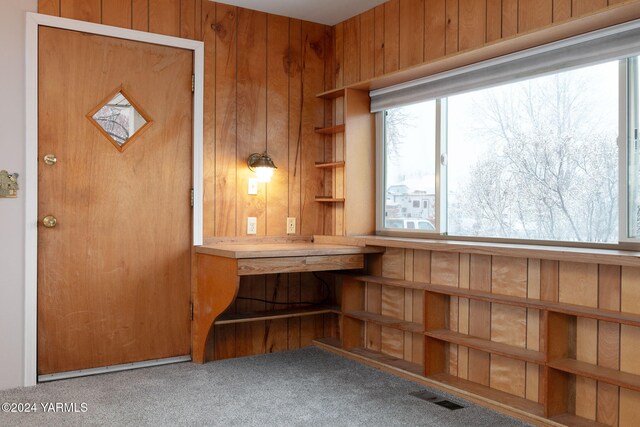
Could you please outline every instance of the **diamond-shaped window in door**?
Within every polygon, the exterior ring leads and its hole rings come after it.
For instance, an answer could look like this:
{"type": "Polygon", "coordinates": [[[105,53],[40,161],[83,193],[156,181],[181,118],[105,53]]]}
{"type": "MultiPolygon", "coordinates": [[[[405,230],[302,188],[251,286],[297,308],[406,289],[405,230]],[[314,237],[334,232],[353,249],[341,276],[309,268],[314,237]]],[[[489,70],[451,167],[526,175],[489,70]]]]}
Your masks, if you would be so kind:
{"type": "Polygon", "coordinates": [[[121,87],[111,94],[93,110],[87,114],[88,118],[109,141],[121,152],[126,148],[151,125],[152,121],[149,117],[123,88],[121,87]]]}

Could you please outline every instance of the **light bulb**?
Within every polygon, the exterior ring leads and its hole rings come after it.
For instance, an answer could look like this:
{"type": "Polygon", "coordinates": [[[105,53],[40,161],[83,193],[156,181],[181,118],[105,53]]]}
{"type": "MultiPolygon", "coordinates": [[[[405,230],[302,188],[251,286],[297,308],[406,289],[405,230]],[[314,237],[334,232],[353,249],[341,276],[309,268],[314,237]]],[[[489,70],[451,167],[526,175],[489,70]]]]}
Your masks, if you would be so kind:
{"type": "Polygon", "coordinates": [[[255,172],[259,182],[263,182],[266,183],[270,182],[274,169],[270,167],[255,167],[255,172]]]}

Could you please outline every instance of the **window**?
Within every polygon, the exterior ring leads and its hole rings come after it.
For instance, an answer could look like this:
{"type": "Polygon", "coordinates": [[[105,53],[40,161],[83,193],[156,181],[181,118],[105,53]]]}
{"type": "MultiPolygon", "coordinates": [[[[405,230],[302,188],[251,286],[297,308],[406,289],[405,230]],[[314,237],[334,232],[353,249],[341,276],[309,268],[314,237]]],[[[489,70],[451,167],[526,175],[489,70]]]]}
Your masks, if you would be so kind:
{"type": "Polygon", "coordinates": [[[381,163],[384,169],[379,194],[385,198],[379,205],[379,230],[397,232],[404,230],[453,236],[544,241],[556,241],[610,244],[640,238],[640,150],[638,136],[640,122],[638,56],[571,65],[489,85],[480,83],[478,88],[465,87],[423,102],[382,109],[381,163]],[[406,220],[408,212],[415,220],[410,226],[406,220]]]}

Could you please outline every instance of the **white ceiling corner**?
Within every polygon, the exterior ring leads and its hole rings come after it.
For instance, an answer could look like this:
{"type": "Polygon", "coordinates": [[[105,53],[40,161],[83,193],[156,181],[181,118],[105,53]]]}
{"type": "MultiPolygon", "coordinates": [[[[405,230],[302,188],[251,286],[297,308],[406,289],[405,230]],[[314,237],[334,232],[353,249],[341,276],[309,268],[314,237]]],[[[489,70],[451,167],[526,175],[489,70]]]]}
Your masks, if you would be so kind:
{"type": "Polygon", "coordinates": [[[336,24],[385,2],[387,0],[216,0],[217,2],[270,13],[333,26],[336,24]]]}

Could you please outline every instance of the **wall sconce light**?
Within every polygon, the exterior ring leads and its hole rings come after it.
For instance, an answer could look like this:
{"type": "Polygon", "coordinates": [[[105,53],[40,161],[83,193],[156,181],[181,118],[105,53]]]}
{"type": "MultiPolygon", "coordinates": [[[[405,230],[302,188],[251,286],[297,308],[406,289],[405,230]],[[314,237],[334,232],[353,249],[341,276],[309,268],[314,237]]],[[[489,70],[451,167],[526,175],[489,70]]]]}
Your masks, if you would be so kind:
{"type": "Polygon", "coordinates": [[[255,172],[259,182],[270,182],[272,176],[275,169],[277,168],[270,157],[269,157],[266,152],[262,153],[263,154],[255,153],[251,154],[247,159],[247,163],[250,170],[255,172]]]}

